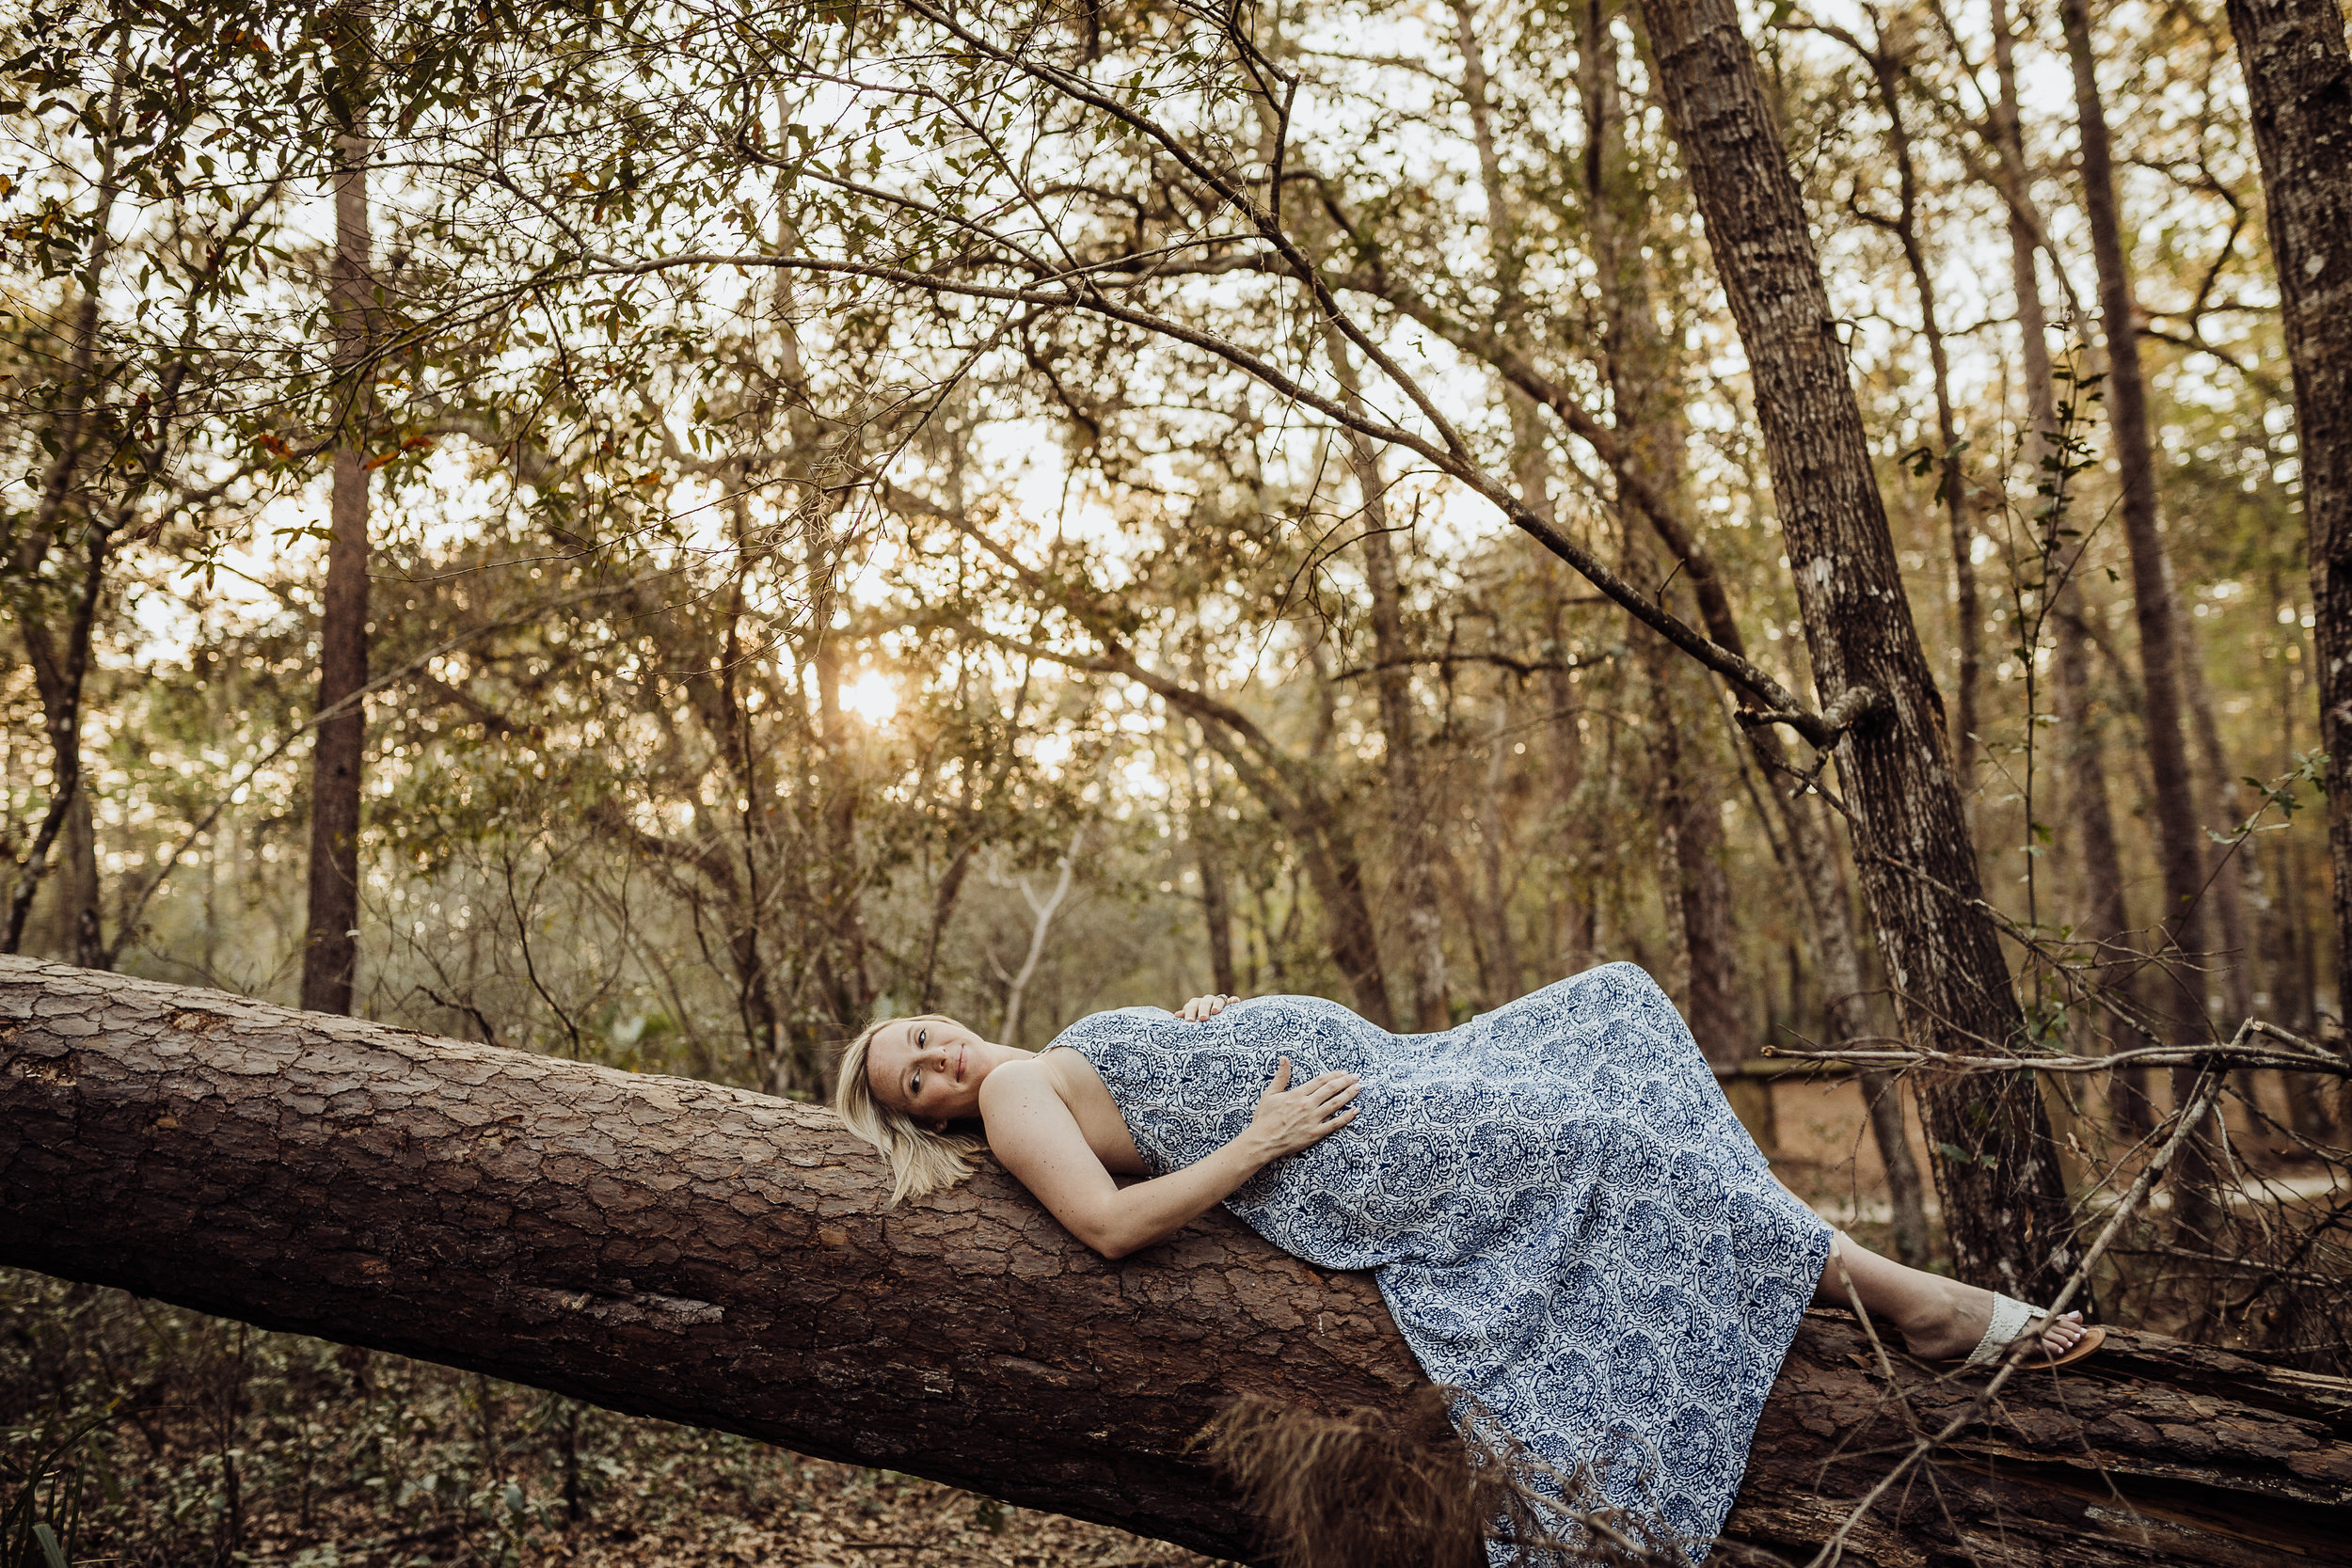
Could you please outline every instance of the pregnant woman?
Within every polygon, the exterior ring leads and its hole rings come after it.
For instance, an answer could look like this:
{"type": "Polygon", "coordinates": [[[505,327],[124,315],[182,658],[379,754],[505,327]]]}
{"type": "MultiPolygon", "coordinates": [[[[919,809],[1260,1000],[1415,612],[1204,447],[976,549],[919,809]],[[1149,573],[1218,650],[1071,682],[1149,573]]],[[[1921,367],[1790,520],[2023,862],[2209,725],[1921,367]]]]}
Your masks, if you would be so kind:
{"type": "Polygon", "coordinates": [[[1879,1258],[1832,1229],[1778,1182],[1735,1117],[1673,1004],[1642,969],[1618,962],[1564,980],[1440,1035],[1395,1036],[1327,1000],[1299,996],[1194,999],[1181,1013],[1134,1006],[1085,1017],[1038,1053],[990,1042],[945,1017],[893,1019],[867,1028],[843,1053],[836,1105],[846,1124],[890,1160],[897,1202],[961,1178],[978,1142],[952,1129],[978,1117],[993,1152],[1077,1238],[1110,1259],[1153,1244],[1220,1202],[1280,1248],[1326,1268],[1369,1271],[1429,1379],[1469,1391],[1536,1457],[1568,1476],[1584,1470],[1609,1501],[1667,1528],[1698,1556],[1718,1532],[1738,1489],[1756,1421],[1809,1300],[1849,1306],[1844,1272],[1870,1313],[1894,1323],[1916,1356],[1991,1361],[2030,1331],[2043,1364],[2088,1354],[2104,1331],[1879,1258]]]}

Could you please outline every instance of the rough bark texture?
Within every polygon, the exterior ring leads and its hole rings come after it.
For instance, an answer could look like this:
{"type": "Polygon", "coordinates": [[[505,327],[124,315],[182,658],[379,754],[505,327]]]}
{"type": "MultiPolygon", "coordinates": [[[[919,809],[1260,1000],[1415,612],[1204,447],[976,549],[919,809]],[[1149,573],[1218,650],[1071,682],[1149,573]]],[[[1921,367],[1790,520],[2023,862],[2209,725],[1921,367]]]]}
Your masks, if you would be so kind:
{"type": "MultiPolygon", "coordinates": [[[[1185,1446],[1216,1409],[1249,1391],[1319,1409],[1391,1403],[1420,1377],[1367,1275],[1324,1273],[1285,1257],[1221,1213],[1118,1264],[1089,1253],[994,1167],[937,1198],[886,1212],[882,1166],[821,1110],[729,1088],[544,1058],[22,958],[0,958],[0,1260],[258,1323],[477,1370],[624,1410],[740,1433],[809,1453],[900,1469],[1232,1556],[1253,1555],[1249,1524],[1185,1446]]],[[[2122,1333],[2079,1374],[2017,1380],[1986,1424],[1961,1438],[1902,1515],[1866,1522],[1848,1563],[2112,1564],[2352,1563],[2352,1386],[2147,1336],[2122,1333]]],[[[1767,1404],[1729,1538],[1808,1555],[1883,1470],[1902,1432],[1857,1327],[1839,1315],[1813,1315],[1767,1404]]],[[[1896,1380],[1922,1421],[1939,1423],[1970,1390],[1901,1367],[1896,1380]]]]}
{"type": "Polygon", "coordinates": [[[2336,981],[2339,1012],[2352,1005],[2352,793],[2344,772],[2352,754],[2352,51],[2336,0],[2230,0],[2228,13],[2246,75],[2251,118],[2265,184],[2268,235],[2281,293],[2283,330],[2293,372],[2310,564],[2314,595],[2323,747],[2329,754],[2329,831],[2338,942],[2336,981]]]}
{"type": "Polygon", "coordinates": [[[306,939],[300,995],[304,1008],[334,1014],[351,1011],[357,962],[358,854],[364,741],[363,690],[368,681],[368,559],[369,485],[363,414],[373,402],[366,324],[371,306],[370,237],[366,172],[371,144],[361,135],[346,134],[337,140],[343,165],[335,177],[336,243],[329,277],[335,372],[345,379],[351,427],[334,455],[331,485],[330,531],[320,626],[319,721],[313,762],[306,939]]]}
{"type": "MultiPolygon", "coordinates": [[[[1943,737],[1941,705],[1911,617],[1837,325],[1830,309],[1803,205],[1758,71],[1731,0],[1644,0],[1663,97],[1747,356],[1816,682],[1825,706],[1867,689],[1878,703],[1836,741],[1837,773],[1853,817],[1857,866],[1907,1029],[1926,1046],[1966,1053],[2014,1040],[2023,1022],[1993,922],[1980,907],[1977,863],[1943,737]]],[[[1934,1166],[1956,1264],[1964,1276],[2026,1296],[2052,1288],[2077,1258],[2065,1187],[2040,1090],[2023,1074],[1925,1080],[1920,1096],[1931,1144],[1966,1151],[1966,1160],[1939,1157],[1934,1166]]]]}

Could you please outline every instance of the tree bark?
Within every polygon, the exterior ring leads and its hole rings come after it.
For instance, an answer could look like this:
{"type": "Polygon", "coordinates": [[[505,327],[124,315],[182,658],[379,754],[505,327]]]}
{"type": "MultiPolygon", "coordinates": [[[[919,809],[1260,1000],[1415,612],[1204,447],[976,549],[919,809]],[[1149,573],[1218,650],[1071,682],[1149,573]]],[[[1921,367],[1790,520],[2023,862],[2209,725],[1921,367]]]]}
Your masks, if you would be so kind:
{"type": "MultiPolygon", "coordinates": [[[[822,1110],[730,1088],[429,1038],[413,1032],[21,958],[0,958],[0,1262],[138,1292],[248,1322],[438,1361],[639,1414],[738,1433],[811,1454],[910,1472],[1234,1557],[1258,1556],[1250,1522],[1187,1445],[1210,1417],[1241,1394],[1265,1394],[1313,1411],[1394,1406],[1422,1378],[1367,1275],[1325,1273],[1282,1255],[1221,1212],[1116,1264],[1080,1246],[993,1164],[959,1188],[888,1211],[883,1165],[822,1110]]],[[[1894,1514],[1873,1513],[1850,1541],[1848,1563],[2352,1564],[2352,1384],[2121,1330],[2082,1375],[2019,1377],[1894,1514]]],[[[1810,1316],[1768,1402],[1726,1538],[1802,1557],[1821,1544],[1903,1445],[1900,1416],[1858,1329],[1840,1314],[1810,1316]]],[[[1923,1426],[1957,1414],[1972,1389],[1897,1362],[1894,1384],[1923,1426]]]]}
{"type": "MultiPolygon", "coordinates": [[[[1610,337],[1612,388],[1621,417],[1642,401],[1626,374],[1629,351],[1642,340],[1650,357],[1658,354],[1656,328],[1644,309],[1627,309],[1629,292],[1647,293],[1645,271],[1626,265],[1625,227],[1641,221],[1651,206],[1648,192],[1618,171],[1626,157],[1616,41],[1608,0],[1590,0],[1577,16],[1580,76],[1586,136],[1583,177],[1610,337]]],[[[1851,912],[1835,862],[1836,849],[1811,795],[1773,786],[1769,791],[1786,832],[1821,974],[1830,1047],[1859,1041],[1872,1031],[1851,912]]],[[[1900,1085],[1891,1073],[1864,1072],[1861,1081],[1888,1186],[1895,1248],[1901,1260],[1917,1266],[1929,1261],[1929,1236],[1924,1185],[1905,1131],[1900,1085]]],[[[1745,655],[1744,638],[1717,564],[1678,514],[1664,506],[1636,505],[1685,578],[1709,638],[1745,655]]],[[[1684,473],[1678,453],[1647,438],[1645,431],[1626,436],[1620,472],[1638,471],[1644,495],[1681,494],[1684,473]],[[1672,473],[1662,487],[1652,469],[1671,457],[1672,473]]],[[[1750,728],[1747,740],[1768,781],[1778,784],[1793,775],[1779,734],[1768,726],[1750,728]]]]}
{"type": "MultiPolygon", "coordinates": [[[[2094,983],[2132,987],[2137,983],[2120,850],[2113,824],[2100,728],[2091,716],[2088,635],[2079,614],[2085,590],[2077,584],[2082,546],[2079,543],[2055,565],[2059,585],[2050,603],[2061,775],[2082,897],[2077,925],[2101,950],[2091,973],[2094,983]]],[[[2038,230],[2026,196],[2031,179],[2024,144],[2012,32],[2006,0],[1993,0],[1990,13],[1998,93],[1991,119],[2000,171],[2017,197],[2005,204],[2029,420],[2020,457],[2038,490],[2047,482],[2043,466],[2058,431],[2055,373],[2038,269],[2038,230]]],[[[2109,1107],[2130,1142],[2153,1124],[2144,1067],[2121,1068],[2109,1078],[2109,1107]]],[[[2119,1029],[2099,1014],[2095,1022],[2112,1053],[2150,1043],[2135,1030],[2119,1029]]]]}
{"type": "MultiPolygon", "coordinates": [[[[2148,980],[2148,998],[2178,1038],[2200,1038],[2212,1033],[2201,967],[2206,962],[2204,844],[2187,754],[2176,594],[2159,522],[2154,461],[2130,274],[2123,252],[2119,198],[2085,0],[2061,0],[2059,10],[2074,81],[2085,201],[2098,278],[2102,332],[2107,354],[2107,405],[2119,478],[2121,514],[2132,568],[2134,610],[2139,642],[2143,742],[2148,752],[2157,856],[2164,889],[2162,964],[2148,980]]],[[[2215,1136],[2201,1134],[2185,1148],[2172,1178],[2175,1226],[2190,1246],[2225,1252],[2228,1212],[2214,1194],[2220,1157],[2215,1136]]],[[[2189,1093],[2195,1074],[2176,1068],[2170,1076],[2176,1100],[2189,1093]]],[[[2222,1124],[2217,1114],[2210,1130],[2217,1136],[2222,1124]]]]}
{"type": "MultiPolygon", "coordinates": [[[[2220,1033],[2226,1036],[2255,1012],[2256,975],[2248,927],[2249,877],[2253,865],[2250,847],[2243,843],[2217,843],[2205,837],[2205,863],[2219,951],[2214,961],[2223,1011],[2220,1033]]],[[[2222,743],[2209,683],[2205,678],[2190,620],[2184,616],[2179,620],[2181,670],[2206,808],[2213,814],[2206,826],[2211,832],[2228,837],[2249,814],[2241,798],[2239,781],[2222,743]]]]}
{"type": "Polygon", "coordinates": [[[1660,833],[1657,867],[1667,927],[1687,964],[1687,986],[1680,1000],[1690,1026],[1711,1066],[1731,1067],[1747,1057],[1753,1026],[1741,1004],[1722,824],[1713,793],[1695,783],[1708,767],[1686,751],[1685,738],[1707,734],[1677,697],[1685,670],[1664,641],[1634,630],[1647,690],[1643,732],[1651,762],[1650,800],[1660,833]]]}
{"type": "MultiPolygon", "coordinates": [[[[2054,669],[2067,816],[2077,833],[2075,843],[2083,899],[2078,927],[2099,951],[2089,975],[2094,984],[2122,986],[2136,993],[2135,975],[2140,965],[2132,946],[2120,857],[2104,766],[2102,727],[2091,712],[2088,637],[2078,613],[2079,589],[2069,584],[2055,610],[2054,669]]],[[[2144,1067],[2118,1068],[2108,1083],[2109,1111],[2127,1144],[2154,1125],[2144,1067]]],[[[2092,1025],[2103,1030],[2110,1053],[2154,1044],[2137,1029],[2109,1021],[2092,1025]]]]}
{"type": "Polygon", "coordinates": [[[1920,232],[1917,168],[1902,103],[1902,69],[1882,36],[1864,54],[1872,70],[1888,120],[1889,145],[1896,155],[1899,205],[1894,227],[1919,300],[1922,336],[1929,350],[1941,451],[1935,455],[1940,497],[1946,511],[1954,589],[1954,637],[1958,657],[1949,744],[1973,838],[1977,825],[1977,736],[1981,679],[1982,613],[1973,555],[1975,524],[1952,401],[1948,351],[1940,321],[1934,279],[1920,232]]]}
{"type": "MultiPolygon", "coordinates": [[[[1392,892],[1406,937],[1408,979],[1416,1029],[1440,1033],[1452,1023],[1436,861],[1441,850],[1434,832],[1421,771],[1411,686],[1410,650],[1406,638],[1385,480],[1375,447],[1362,435],[1350,431],[1344,437],[1360,501],[1360,551],[1364,562],[1376,663],[1373,677],[1378,699],[1393,854],[1392,892]]],[[[1333,372],[1350,408],[1361,412],[1359,382],[1344,339],[1335,327],[1326,327],[1325,342],[1333,372]]]]}
{"type": "Polygon", "coordinates": [[[1221,994],[1235,994],[1238,984],[1232,954],[1232,924],[1230,893],[1224,867],[1212,844],[1197,832],[1190,839],[1196,871],[1200,879],[1204,932],[1209,955],[1213,988],[1221,994]]]}
{"type": "MultiPolygon", "coordinates": [[[[2063,0],[2060,6],[2075,82],[2085,198],[2099,281],[2100,313],[2107,358],[2107,404],[2121,493],[2120,509],[2132,564],[2135,617],[2139,636],[2144,741],[2147,746],[2165,895],[2164,928],[2177,957],[2200,962],[2204,945],[2202,839],[2186,748],[2176,602],[2159,522],[2154,463],[2130,277],[2125,260],[2110,147],[2084,0],[2063,0]]],[[[2179,974],[2166,1014],[2200,1036],[2206,1032],[2203,993],[2185,963],[2174,964],[2179,974]]]]}
{"type": "Polygon", "coordinates": [[[0,582],[34,674],[52,755],[49,804],[15,876],[5,915],[0,915],[0,953],[18,953],[30,911],[58,840],[65,842],[65,873],[58,887],[56,947],[87,968],[103,963],[94,828],[80,754],[85,690],[101,590],[110,551],[108,532],[94,515],[85,515],[81,588],[59,649],[43,602],[41,572],[55,546],[64,537],[64,520],[79,486],[82,463],[97,422],[90,417],[100,390],[98,357],[101,294],[114,246],[111,220],[121,188],[117,165],[123,113],[124,68],[118,62],[100,152],[90,253],[80,277],[65,384],[51,431],[51,456],[30,517],[0,516],[0,556],[7,569],[0,582]]]}
{"type": "Polygon", "coordinates": [[[1519,996],[1523,983],[1511,915],[1512,881],[1506,866],[1508,826],[1503,807],[1509,785],[1509,738],[1513,731],[1511,703],[1507,688],[1499,680],[1491,701],[1493,717],[1487,738],[1487,764],[1480,808],[1481,900],[1482,920],[1487,930],[1487,1006],[1498,1007],[1519,996]]]}
{"type": "Polygon", "coordinates": [[[2323,748],[2328,754],[2328,817],[2337,945],[2337,1002],[2340,1017],[2352,1006],[2352,791],[2344,771],[2352,763],[2352,53],[2336,0],[2229,0],[2228,12],[2244,70],[2266,200],[2266,224],[2281,295],[2282,325],[2294,379],[2300,471],[2314,600],[2323,748]]]}
{"type": "MultiPolygon", "coordinates": [[[[1605,368],[1624,470],[1638,474],[1644,492],[1667,503],[1645,514],[1652,527],[1645,531],[1635,508],[1620,508],[1625,530],[1621,571],[1633,581],[1659,583],[1661,599],[1670,579],[1688,575],[1721,588],[1711,562],[1679,524],[1688,471],[1678,388],[1679,354],[1658,328],[1651,290],[1653,261],[1641,239],[1650,195],[1629,166],[1614,34],[1604,8],[1586,6],[1578,54],[1585,135],[1582,166],[1590,238],[1605,326],[1605,368]],[[1657,568],[1642,536],[1657,531],[1675,559],[1670,568],[1657,568]],[[1677,525],[1658,526],[1668,506],[1677,509],[1677,525]],[[1689,572],[1694,558],[1705,564],[1702,574],[1689,572]]],[[[1722,775],[1706,743],[1713,725],[1695,722],[1693,710],[1714,700],[1703,675],[1687,669],[1662,639],[1639,627],[1630,634],[1648,687],[1643,733],[1652,767],[1651,797],[1660,834],[1659,874],[1668,930],[1685,965],[1680,993],[1692,1030],[1713,1065],[1732,1066],[1746,1056],[1754,1026],[1742,1005],[1738,948],[1732,935],[1719,795],[1710,783],[1722,775]]],[[[1702,618],[1736,626],[1725,596],[1697,593],[1702,618]]]]}
{"type": "MultiPolygon", "coordinates": [[[[371,244],[366,172],[373,144],[358,128],[364,51],[358,39],[342,39],[336,48],[345,130],[336,138],[341,166],[334,178],[336,240],[329,282],[334,372],[340,381],[344,430],[333,457],[329,543],[320,626],[319,721],[314,750],[306,932],[300,998],[307,1010],[349,1014],[356,980],[358,856],[368,655],[369,471],[366,461],[367,416],[373,404],[368,321],[372,312],[371,244]]],[[[347,31],[358,24],[348,13],[339,21],[347,31]]]]}
{"type": "MultiPolygon", "coordinates": [[[[1856,863],[1907,1030],[1924,1044],[1960,1053],[2010,1048],[2024,1023],[1992,918],[1983,906],[1976,859],[1943,736],[1941,705],[1912,620],[1864,429],[1801,199],[1759,73],[1731,0],[1644,0],[1663,97],[1747,356],[1816,682],[1825,705],[1863,705],[1866,711],[1836,739],[1836,759],[1854,827],[1856,863]]],[[[2030,1297],[2066,1276],[2077,1257],[2064,1181],[2039,1086],[2025,1073],[1924,1080],[1920,1097],[1931,1145],[1940,1150],[1934,1165],[1957,1270],[1972,1280],[2030,1297]]]]}

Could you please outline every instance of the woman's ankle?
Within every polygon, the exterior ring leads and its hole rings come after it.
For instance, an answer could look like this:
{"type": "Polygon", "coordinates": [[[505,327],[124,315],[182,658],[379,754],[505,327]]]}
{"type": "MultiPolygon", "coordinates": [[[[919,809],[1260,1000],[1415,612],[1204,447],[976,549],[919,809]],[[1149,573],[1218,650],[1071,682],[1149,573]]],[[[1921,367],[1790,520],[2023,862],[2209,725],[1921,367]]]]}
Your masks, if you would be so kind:
{"type": "Polygon", "coordinates": [[[1895,1327],[1914,1354],[1948,1354],[1948,1345],[1964,1332],[1967,1288],[1955,1281],[1927,1275],[1934,1282],[1933,1289],[1923,1290],[1916,1300],[1904,1303],[1905,1310],[1893,1315],[1895,1327]]]}

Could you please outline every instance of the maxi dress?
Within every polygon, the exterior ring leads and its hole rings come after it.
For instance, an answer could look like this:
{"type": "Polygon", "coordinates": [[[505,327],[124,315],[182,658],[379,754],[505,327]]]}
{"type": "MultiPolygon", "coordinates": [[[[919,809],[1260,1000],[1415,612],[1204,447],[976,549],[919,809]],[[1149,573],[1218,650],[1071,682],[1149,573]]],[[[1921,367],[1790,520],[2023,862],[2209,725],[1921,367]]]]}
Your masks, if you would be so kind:
{"type": "Polygon", "coordinates": [[[1668,997],[1642,969],[1621,961],[1563,980],[1440,1034],[1391,1035],[1327,999],[1283,995],[1248,999],[1198,1024],[1155,1008],[1129,1007],[1083,1018],[1052,1043],[1085,1056],[1108,1086],[1146,1166],[1156,1176],[1191,1165],[1242,1132],[1284,1054],[1295,1083],[1334,1069],[1361,1075],[1355,1121],[1306,1149],[1270,1164],[1225,1201],[1241,1219],[1284,1250],[1325,1268],[1372,1271],[1398,1326],[1431,1381],[1466,1390],[1537,1459],[1705,1554],[1737,1494],[1758,1415],[1826,1260],[1834,1232],[1772,1177],[1668,997]]]}

